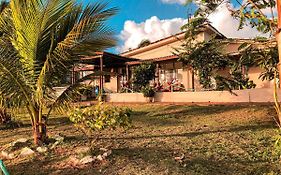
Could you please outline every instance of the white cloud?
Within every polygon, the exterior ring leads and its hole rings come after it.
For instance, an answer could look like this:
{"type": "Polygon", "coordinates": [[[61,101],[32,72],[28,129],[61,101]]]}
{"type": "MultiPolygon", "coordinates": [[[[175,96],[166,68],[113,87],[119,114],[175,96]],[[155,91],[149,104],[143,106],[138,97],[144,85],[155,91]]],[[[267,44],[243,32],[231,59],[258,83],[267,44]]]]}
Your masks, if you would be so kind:
{"type": "Polygon", "coordinates": [[[180,18],[161,20],[158,17],[154,16],[149,19],[148,18],[145,22],[139,23],[137,23],[133,21],[126,21],[120,35],[121,40],[124,41],[124,45],[116,49],[121,52],[131,49],[136,48],[143,39],[147,39],[151,41],[152,42],[172,35],[177,33],[181,31],[180,29],[182,25],[184,25],[187,21],[187,20],[180,18]]]}
{"type": "MultiPolygon", "coordinates": [[[[177,33],[181,31],[180,29],[182,25],[186,24],[187,20],[182,18],[178,18],[162,20],[155,16],[154,16],[141,23],[137,23],[133,21],[129,20],[125,22],[123,30],[121,31],[120,38],[124,43],[123,45],[118,47],[117,50],[119,52],[127,51],[127,50],[136,48],[143,39],[148,39],[152,42],[172,35],[177,33]]],[[[255,29],[251,28],[250,26],[246,26],[241,30],[238,31],[239,21],[233,18],[230,13],[228,9],[226,4],[222,4],[218,9],[209,16],[209,21],[210,19],[212,25],[219,31],[227,37],[232,38],[253,38],[259,36],[267,36],[269,35],[262,34],[255,29]]]]}
{"type": "Polygon", "coordinates": [[[225,3],[218,7],[216,11],[209,16],[209,20],[210,20],[212,25],[219,31],[223,34],[228,37],[239,38],[253,38],[257,36],[268,36],[259,32],[255,29],[249,26],[245,26],[243,29],[239,30],[238,31],[239,22],[238,20],[233,18],[231,15],[230,11],[229,11],[226,3],[225,3]]]}
{"type": "Polygon", "coordinates": [[[186,2],[186,0],[160,0],[164,3],[167,3],[171,4],[176,3],[181,4],[185,4],[186,2]]]}

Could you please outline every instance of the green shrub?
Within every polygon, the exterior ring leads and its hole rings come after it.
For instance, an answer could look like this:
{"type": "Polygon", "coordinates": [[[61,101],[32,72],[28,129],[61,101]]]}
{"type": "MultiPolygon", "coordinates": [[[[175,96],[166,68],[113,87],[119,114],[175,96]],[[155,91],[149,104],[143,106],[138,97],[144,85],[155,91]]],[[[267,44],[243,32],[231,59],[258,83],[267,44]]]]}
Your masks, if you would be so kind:
{"type": "Polygon", "coordinates": [[[143,93],[144,97],[154,97],[155,93],[155,89],[153,87],[147,86],[145,87],[143,87],[141,91],[143,93]]]}
{"type": "Polygon", "coordinates": [[[149,85],[149,82],[155,78],[155,72],[156,68],[155,64],[149,63],[144,63],[140,65],[135,67],[133,71],[133,77],[132,82],[134,90],[135,91],[140,92],[142,88],[143,88],[149,85]]]}
{"type": "Polygon", "coordinates": [[[69,116],[71,121],[79,128],[83,131],[88,133],[88,132],[100,130],[108,128],[112,128],[115,129],[116,127],[127,128],[131,125],[131,120],[130,118],[131,114],[131,110],[128,108],[123,108],[108,106],[100,103],[100,104],[91,107],[83,108],[77,108],[72,111],[69,116]]]}
{"type": "Polygon", "coordinates": [[[7,124],[11,122],[11,115],[8,113],[6,108],[2,107],[0,107],[0,124],[2,125],[3,124],[7,124]]]}

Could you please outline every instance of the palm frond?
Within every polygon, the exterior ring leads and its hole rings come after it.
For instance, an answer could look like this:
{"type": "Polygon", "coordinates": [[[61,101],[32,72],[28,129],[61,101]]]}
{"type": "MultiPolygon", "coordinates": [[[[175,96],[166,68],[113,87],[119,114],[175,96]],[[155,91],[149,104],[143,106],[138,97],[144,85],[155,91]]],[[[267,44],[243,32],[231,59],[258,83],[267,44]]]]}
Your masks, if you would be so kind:
{"type": "Polygon", "coordinates": [[[48,59],[48,64],[44,63],[48,66],[48,77],[56,76],[61,78],[66,75],[66,72],[70,71],[71,67],[77,62],[82,55],[87,55],[92,54],[97,51],[103,50],[110,47],[114,46],[116,42],[112,30],[106,27],[105,21],[117,12],[117,8],[107,8],[107,3],[97,3],[93,5],[89,5],[83,9],[82,5],[76,6],[70,14],[65,18],[61,20],[59,28],[57,27],[53,38],[55,39],[53,44],[54,48],[48,59]]]}
{"type": "Polygon", "coordinates": [[[56,27],[59,21],[63,18],[70,12],[73,5],[73,0],[54,0],[50,1],[34,0],[10,0],[10,6],[12,13],[13,24],[16,31],[18,31],[13,39],[13,44],[19,52],[22,58],[21,60],[25,67],[29,67],[33,68],[37,62],[37,60],[45,59],[46,55],[47,54],[45,50],[50,46],[51,28],[56,27]]]}
{"type": "Polygon", "coordinates": [[[64,89],[64,90],[60,95],[56,96],[55,95],[56,91],[54,90],[52,90],[52,95],[54,98],[54,100],[51,105],[49,105],[50,112],[53,109],[57,111],[62,111],[66,109],[68,110],[71,103],[75,101],[79,95],[81,95],[79,91],[84,87],[84,84],[81,83],[84,82],[84,81],[92,79],[92,77],[103,75],[110,75],[113,73],[109,72],[103,72],[97,71],[95,72],[90,74],[78,80],[75,84],[71,85],[70,85],[64,89]]]}
{"type": "Polygon", "coordinates": [[[32,103],[30,98],[32,85],[28,84],[24,75],[26,74],[24,69],[21,64],[20,59],[18,58],[16,53],[11,50],[10,50],[5,47],[1,47],[0,52],[0,85],[1,93],[5,96],[14,101],[18,101],[19,102],[23,101],[28,103],[28,105],[32,103]]]}
{"type": "Polygon", "coordinates": [[[54,98],[49,95],[54,77],[58,77],[63,78],[79,60],[80,56],[92,54],[97,51],[101,51],[107,48],[114,46],[116,42],[113,32],[106,24],[106,20],[112,16],[117,12],[117,8],[108,8],[108,3],[96,3],[85,7],[75,4],[74,0],[11,0],[8,6],[1,12],[0,19],[0,33],[3,33],[2,41],[9,44],[11,50],[0,49],[0,87],[7,96],[24,101],[41,110],[43,105],[47,104],[51,100],[55,100],[54,105],[61,104],[68,99],[71,93],[79,84],[74,85],[70,87],[58,98],[54,98]]]}

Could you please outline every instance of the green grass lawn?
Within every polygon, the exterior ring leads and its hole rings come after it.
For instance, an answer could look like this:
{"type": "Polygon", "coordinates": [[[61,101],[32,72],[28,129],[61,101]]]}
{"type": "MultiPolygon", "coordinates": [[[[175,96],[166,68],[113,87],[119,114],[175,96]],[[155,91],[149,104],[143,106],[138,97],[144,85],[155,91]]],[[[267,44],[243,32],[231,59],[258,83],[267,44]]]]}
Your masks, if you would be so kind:
{"type": "MultiPolygon", "coordinates": [[[[64,161],[73,154],[74,150],[78,147],[88,144],[87,140],[82,133],[73,127],[67,117],[54,117],[50,119],[48,128],[51,135],[60,134],[66,136],[65,144],[59,146],[54,150],[43,156],[36,156],[32,159],[15,161],[5,160],[8,168],[12,175],[17,174],[35,175],[42,174],[61,174],[70,175],[74,174],[135,175],[143,174],[144,175],[171,175],[189,174],[194,175],[214,175],[227,174],[231,175],[246,174],[266,174],[272,172],[277,174],[281,174],[278,155],[273,154],[274,137],[279,133],[272,119],[271,115],[275,115],[274,110],[271,106],[254,105],[224,106],[202,106],[164,105],[130,105],[134,112],[132,116],[133,122],[133,127],[127,131],[119,130],[114,131],[110,130],[100,131],[98,140],[92,140],[93,149],[106,148],[112,149],[113,153],[106,161],[95,163],[87,166],[76,168],[78,167],[65,166],[64,161]],[[175,160],[176,157],[181,157],[181,160],[175,160]]],[[[26,137],[31,135],[29,126],[25,125],[24,127],[12,130],[6,129],[0,129],[0,147],[20,137],[26,137]]]]}

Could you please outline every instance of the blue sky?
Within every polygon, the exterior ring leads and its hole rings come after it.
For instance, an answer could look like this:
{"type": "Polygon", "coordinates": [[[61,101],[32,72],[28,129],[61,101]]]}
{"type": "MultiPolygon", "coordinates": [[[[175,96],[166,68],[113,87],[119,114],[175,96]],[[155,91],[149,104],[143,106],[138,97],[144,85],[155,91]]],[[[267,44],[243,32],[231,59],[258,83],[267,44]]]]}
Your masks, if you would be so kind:
{"type": "MultiPolygon", "coordinates": [[[[178,18],[187,18],[188,13],[193,13],[192,8],[189,8],[178,3],[164,3],[160,0],[108,0],[110,6],[119,8],[119,13],[111,19],[110,18],[109,24],[114,30],[118,38],[124,27],[125,21],[130,20],[139,23],[143,22],[153,16],[157,16],[160,20],[178,18]]],[[[93,0],[83,0],[84,4],[88,3],[93,2],[93,0]]],[[[119,38],[119,46],[125,42],[119,38]]],[[[119,52],[114,48],[109,50],[112,52],[119,52]]]]}
{"type": "MultiPolygon", "coordinates": [[[[132,20],[138,23],[142,22],[149,18],[153,16],[157,16],[160,19],[169,19],[177,17],[186,18],[187,14],[188,8],[180,4],[176,3],[171,4],[167,3],[164,3],[160,0],[108,0],[109,3],[111,7],[118,7],[120,11],[117,15],[110,20],[110,25],[115,29],[117,33],[120,33],[124,26],[125,21],[128,20],[132,20]]],[[[85,4],[86,3],[92,2],[94,0],[83,0],[85,4]]],[[[191,9],[189,13],[192,13],[191,9]]]]}
{"type": "Polygon", "coordinates": [[[159,0],[112,0],[112,5],[120,8],[120,11],[118,15],[114,17],[111,21],[111,25],[118,31],[120,32],[122,29],[126,20],[132,20],[138,23],[142,22],[149,18],[153,16],[157,16],[160,19],[169,19],[177,17],[186,18],[187,16],[187,8],[182,5],[178,4],[165,4],[159,0]]]}

